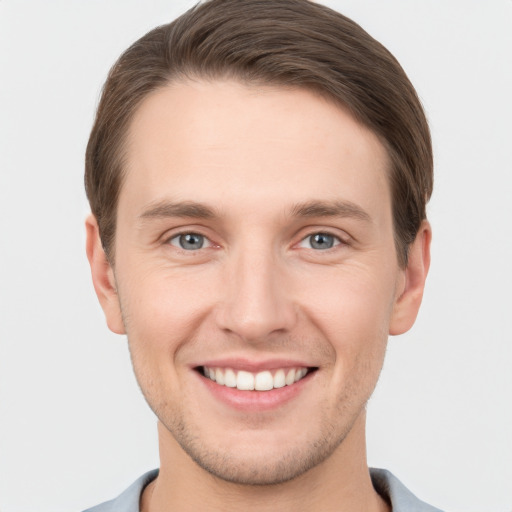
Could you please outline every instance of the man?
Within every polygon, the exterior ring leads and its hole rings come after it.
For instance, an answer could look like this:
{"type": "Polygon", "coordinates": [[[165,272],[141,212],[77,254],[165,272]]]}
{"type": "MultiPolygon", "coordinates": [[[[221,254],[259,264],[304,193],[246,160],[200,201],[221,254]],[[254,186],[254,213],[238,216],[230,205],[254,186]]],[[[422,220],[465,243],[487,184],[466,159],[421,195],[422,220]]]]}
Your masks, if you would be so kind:
{"type": "Polygon", "coordinates": [[[87,249],[94,285],[111,331],[127,335],[134,369],[140,388],[159,421],[160,469],[144,475],[118,498],[90,510],[99,511],[295,510],[322,511],[432,511],[387,471],[367,469],[365,442],[365,408],[382,368],[388,335],[405,333],[416,319],[428,270],[431,231],[424,212],[432,189],[432,158],[429,131],[419,100],[401,67],[383,47],[348,18],[307,0],[210,0],[141,38],[119,58],[107,79],[87,149],[86,186],[92,212],[87,221],[87,249]]]}

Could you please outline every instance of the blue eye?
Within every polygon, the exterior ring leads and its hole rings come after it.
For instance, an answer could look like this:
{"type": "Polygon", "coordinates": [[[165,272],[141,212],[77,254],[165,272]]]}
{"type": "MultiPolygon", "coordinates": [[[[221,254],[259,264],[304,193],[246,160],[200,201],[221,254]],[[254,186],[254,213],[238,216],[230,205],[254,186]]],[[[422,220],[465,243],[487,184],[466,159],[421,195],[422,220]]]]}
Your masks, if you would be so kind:
{"type": "Polygon", "coordinates": [[[189,251],[193,251],[201,249],[209,245],[209,241],[203,235],[195,233],[184,233],[186,234],[181,234],[174,237],[169,240],[169,243],[174,246],[189,251]]]}
{"type": "Polygon", "coordinates": [[[300,247],[311,248],[317,250],[325,250],[330,249],[335,246],[340,244],[341,242],[339,238],[333,235],[327,233],[323,233],[315,233],[307,237],[300,242],[300,247]]]}

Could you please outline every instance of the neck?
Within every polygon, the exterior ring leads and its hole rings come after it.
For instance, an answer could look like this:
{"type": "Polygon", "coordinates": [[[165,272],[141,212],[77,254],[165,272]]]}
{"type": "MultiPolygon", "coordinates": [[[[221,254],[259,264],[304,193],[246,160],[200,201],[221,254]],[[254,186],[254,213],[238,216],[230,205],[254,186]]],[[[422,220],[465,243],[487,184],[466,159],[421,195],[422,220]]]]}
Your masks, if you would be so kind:
{"type": "Polygon", "coordinates": [[[274,485],[242,485],[224,481],[210,474],[197,465],[181,448],[163,425],[159,423],[159,436],[161,467],[158,478],[147,487],[143,494],[141,502],[141,510],[145,512],[169,512],[173,511],[188,512],[206,509],[210,512],[223,511],[265,512],[279,510],[283,512],[323,512],[327,511],[348,512],[363,510],[370,512],[389,512],[390,509],[384,500],[377,494],[372,485],[366,461],[365,434],[365,416],[363,412],[345,439],[329,458],[300,476],[288,482],[274,485]]]}

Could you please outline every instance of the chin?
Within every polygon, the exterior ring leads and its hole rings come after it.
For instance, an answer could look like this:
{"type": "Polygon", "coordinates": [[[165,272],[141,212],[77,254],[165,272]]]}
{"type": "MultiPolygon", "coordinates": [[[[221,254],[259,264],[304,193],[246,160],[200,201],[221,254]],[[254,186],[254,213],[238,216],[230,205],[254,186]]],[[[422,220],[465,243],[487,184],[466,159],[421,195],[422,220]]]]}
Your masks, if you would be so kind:
{"type": "Polygon", "coordinates": [[[343,431],[332,429],[321,429],[318,433],[310,432],[284,438],[273,436],[271,441],[268,437],[270,433],[247,432],[243,440],[235,437],[228,439],[226,445],[215,443],[205,435],[190,435],[190,429],[175,424],[167,429],[183,450],[198,466],[217,479],[239,485],[259,486],[278,485],[295,479],[321,464],[333,454],[343,442],[350,428],[343,431]]]}
{"type": "Polygon", "coordinates": [[[322,450],[311,450],[311,453],[304,453],[298,450],[288,452],[285,456],[259,457],[234,456],[230,454],[210,453],[189,453],[190,457],[204,470],[218,479],[238,485],[263,486],[281,484],[299,477],[319,464],[329,456],[330,450],[326,447],[322,450]]]}

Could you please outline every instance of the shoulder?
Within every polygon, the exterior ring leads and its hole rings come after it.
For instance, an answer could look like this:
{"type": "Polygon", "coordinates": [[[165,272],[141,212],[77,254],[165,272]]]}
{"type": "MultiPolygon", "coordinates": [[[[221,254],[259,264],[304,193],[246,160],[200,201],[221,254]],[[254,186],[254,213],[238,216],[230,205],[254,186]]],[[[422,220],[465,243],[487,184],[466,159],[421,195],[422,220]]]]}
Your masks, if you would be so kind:
{"type": "Polygon", "coordinates": [[[390,503],[392,508],[392,512],[442,512],[441,510],[431,506],[420,500],[411,492],[389,471],[381,469],[371,468],[370,471],[373,485],[376,491],[390,503]]]}
{"type": "Polygon", "coordinates": [[[147,485],[156,478],[158,474],[158,470],[154,470],[144,474],[129,486],[123,493],[116,498],[93,507],[86,510],[83,512],[139,512],[139,503],[142,492],[147,485]]]}

